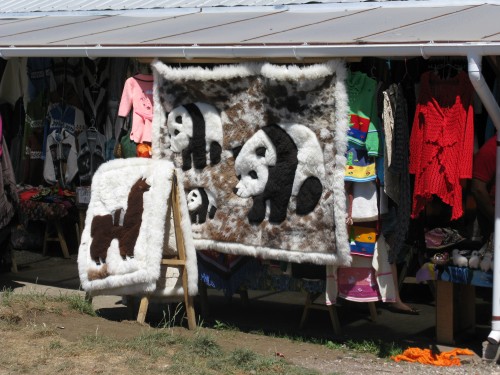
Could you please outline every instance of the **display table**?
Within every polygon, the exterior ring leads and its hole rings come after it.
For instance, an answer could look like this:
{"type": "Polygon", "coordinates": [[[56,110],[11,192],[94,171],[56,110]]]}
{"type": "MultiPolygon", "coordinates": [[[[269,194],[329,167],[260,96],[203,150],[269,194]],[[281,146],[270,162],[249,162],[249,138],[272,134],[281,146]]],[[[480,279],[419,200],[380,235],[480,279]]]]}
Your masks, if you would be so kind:
{"type": "Polygon", "coordinates": [[[57,241],[60,245],[64,258],[70,258],[69,252],[61,221],[64,218],[68,215],[69,211],[74,205],[73,201],[70,198],[54,196],[52,200],[51,196],[47,196],[42,200],[20,199],[19,204],[19,211],[20,221],[26,226],[29,221],[42,221],[46,222],[46,225],[43,244],[43,254],[46,254],[47,247],[47,243],[51,241],[57,241]],[[52,229],[54,229],[56,236],[51,236],[52,229]]]}
{"type": "Polygon", "coordinates": [[[417,281],[436,281],[436,342],[448,345],[455,345],[457,333],[475,329],[475,286],[492,288],[493,282],[493,273],[464,267],[446,266],[437,266],[431,263],[425,263],[417,273],[417,281]]]}

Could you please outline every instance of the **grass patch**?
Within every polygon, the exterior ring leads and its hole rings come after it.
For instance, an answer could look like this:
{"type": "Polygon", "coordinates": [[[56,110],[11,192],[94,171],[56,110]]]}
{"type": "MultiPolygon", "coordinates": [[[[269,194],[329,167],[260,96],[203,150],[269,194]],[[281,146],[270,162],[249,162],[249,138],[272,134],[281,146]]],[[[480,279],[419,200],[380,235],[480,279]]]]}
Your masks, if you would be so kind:
{"type": "Polygon", "coordinates": [[[3,287],[5,288],[1,291],[2,296],[1,301],[2,306],[10,306],[13,294],[13,290],[11,288],[7,288],[3,287]]]}
{"type": "Polygon", "coordinates": [[[57,336],[57,334],[55,330],[49,327],[48,327],[44,324],[40,325],[33,325],[32,330],[31,337],[35,339],[40,338],[48,337],[57,336]]]}
{"type": "Polygon", "coordinates": [[[222,350],[221,348],[212,337],[206,334],[197,333],[192,340],[190,344],[191,348],[195,354],[199,355],[203,357],[220,357],[222,354],[222,350]]]}
{"type": "MultiPolygon", "coordinates": [[[[405,350],[394,342],[385,342],[381,340],[374,341],[370,340],[354,341],[356,340],[338,341],[327,340],[323,338],[311,337],[297,334],[297,335],[284,334],[280,332],[273,332],[267,333],[261,330],[254,330],[249,333],[265,336],[286,339],[295,342],[306,343],[324,346],[332,350],[340,350],[344,351],[348,350],[358,354],[365,353],[372,354],[380,358],[389,358],[392,356],[400,354],[405,350]]],[[[218,329],[217,324],[213,328],[218,329]]],[[[224,330],[224,327],[220,330],[224,330]]]]}
{"type": "Polygon", "coordinates": [[[180,319],[181,321],[185,316],[185,312],[183,312],[183,303],[176,304],[174,309],[171,308],[172,303],[167,305],[167,310],[162,310],[163,316],[158,326],[160,328],[170,328],[176,326],[176,322],[180,319]]]}
{"type": "Polygon", "coordinates": [[[54,340],[49,343],[49,349],[52,350],[59,350],[63,348],[63,344],[58,340],[54,340]]]}
{"type": "Polygon", "coordinates": [[[164,330],[156,332],[144,334],[133,339],[126,344],[126,348],[136,352],[139,352],[145,355],[156,359],[165,354],[167,349],[171,349],[175,345],[180,346],[185,345],[186,340],[179,336],[164,330]]]}
{"type": "Polygon", "coordinates": [[[92,303],[84,297],[74,294],[68,294],[66,295],[62,295],[56,298],[57,301],[67,303],[70,308],[75,311],[88,315],[93,316],[98,316],[93,308],[92,303]]]}
{"type": "Polygon", "coordinates": [[[238,331],[240,330],[236,327],[218,320],[215,320],[215,322],[213,326],[214,329],[224,331],[238,331]]]}
{"type": "Polygon", "coordinates": [[[92,316],[97,316],[90,301],[77,294],[61,294],[58,296],[49,296],[44,293],[36,291],[30,291],[26,293],[16,294],[10,289],[4,289],[1,293],[1,306],[10,307],[14,304],[18,304],[27,310],[42,312],[49,311],[57,314],[61,314],[64,308],[64,307],[54,305],[54,303],[62,303],[71,309],[80,313],[92,316]]]}

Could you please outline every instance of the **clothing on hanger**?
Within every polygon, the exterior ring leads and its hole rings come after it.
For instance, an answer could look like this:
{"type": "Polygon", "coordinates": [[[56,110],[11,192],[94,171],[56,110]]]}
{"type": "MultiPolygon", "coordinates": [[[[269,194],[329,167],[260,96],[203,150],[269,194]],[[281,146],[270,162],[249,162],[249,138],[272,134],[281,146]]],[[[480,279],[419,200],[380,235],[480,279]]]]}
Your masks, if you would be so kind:
{"type": "Polygon", "coordinates": [[[56,130],[49,134],[46,144],[46,156],[44,164],[44,177],[46,182],[52,185],[58,183],[64,189],[69,187],[78,172],[77,153],[75,138],[68,130],[64,129],[58,131],[56,130]]]}
{"type": "Polygon", "coordinates": [[[152,142],[153,97],[153,75],[138,74],[127,79],[125,83],[118,112],[118,116],[125,117],[132,111],[132,129],[130,137],[135,143],[152,142]]]}
{"type": "Polygon", "coordinates": [[[415,174],[415,180],[413,196],[412,218],[416,218],[435,195],[444,203],[452,208],[451,220],[455,220],[463,216],[461,179],[471,179],[474,139],[474,113],[472,103],[474,90],[467,73],[461,71],[455,77],[445,80],[429,71],[422,74],[420,82],[420,93],[415,114],[410,141],[410,173],[415,174]]]}

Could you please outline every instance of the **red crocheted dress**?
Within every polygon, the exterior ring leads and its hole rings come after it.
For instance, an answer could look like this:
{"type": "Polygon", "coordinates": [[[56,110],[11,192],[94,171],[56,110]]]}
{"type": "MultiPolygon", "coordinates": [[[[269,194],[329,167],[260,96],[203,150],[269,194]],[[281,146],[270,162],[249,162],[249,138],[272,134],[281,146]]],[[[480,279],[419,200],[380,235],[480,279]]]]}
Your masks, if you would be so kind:
{"type": "Polygon", "coordinates": [[[415,114],[410,141],[410,173],[415,175],[412,209],[412,218],[416,218],[433,196],[437,196],[446,204],[452,207],[452,221],[463,216],[461,180],[472,178],[473,143],[474,137],[473,110],[472,106],[473,88],[468,76],[465,72],[461,71],[456,76],[449,79],[442,79],[432,72],[423,73],[421,77],[420,92],[415,114]]]}

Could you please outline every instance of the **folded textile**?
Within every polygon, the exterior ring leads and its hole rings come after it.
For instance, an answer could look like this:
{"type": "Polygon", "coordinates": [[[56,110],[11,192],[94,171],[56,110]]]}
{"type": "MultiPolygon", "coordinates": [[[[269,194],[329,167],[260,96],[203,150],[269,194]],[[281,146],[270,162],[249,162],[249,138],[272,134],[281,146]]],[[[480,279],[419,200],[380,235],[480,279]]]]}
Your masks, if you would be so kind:
{"type": "Polygon", "coordinates": [[[454,349],[446,352],[434,353],[429,349],[411,348],[407,348],[402,354],[390,357],[397,362],[403,361],[416,362],[423,364],[428,364],[438,366],[461,366],[459,355],[472,355],[475,353],[468,349],[454,349]]]}
{"type": "Polygon", "coordinates": [[[425,233],[425,241],[427,249],[438,249],[451,246],[465,240],[456,230],[448,228],[435,228],[425,233]]]}

